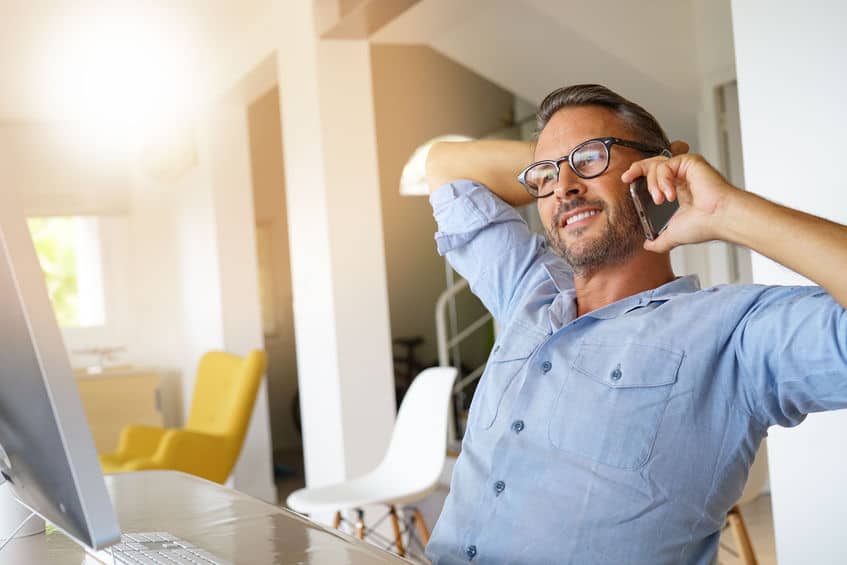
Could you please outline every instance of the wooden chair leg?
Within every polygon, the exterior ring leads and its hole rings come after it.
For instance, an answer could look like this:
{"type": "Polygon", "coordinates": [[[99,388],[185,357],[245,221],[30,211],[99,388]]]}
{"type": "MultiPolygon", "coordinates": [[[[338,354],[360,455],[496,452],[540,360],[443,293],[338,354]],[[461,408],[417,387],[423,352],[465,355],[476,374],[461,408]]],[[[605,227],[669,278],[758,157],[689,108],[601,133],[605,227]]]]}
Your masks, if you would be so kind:
{"type": "Polygon", "coordinates": [[[337,511],[335,514],[333,522],[333,527],[334,529],[338,529],[340,525],[342,517],[341,512],[337,511]]]}
{"type": "Polygon", "coordinates": [[[427,526],[424,518],[422,514],[419,509],[415,508],[413,513],[413,517],[419,536],[424,547],[429,543],[430,533],[427,526]]]}
{"type": "Polygon", "coordinates": [[[389,509],[389,513],[391,518],[394,534],[397,553],[400,557],[405,557],[405,549],[402,540],[400,526],[395,506],[390,504],[389,509]]]}
{"type": "Polygon", "coordinates": [[[364,518],[364,512],[360,509],[356,509],[357,515],[357,520],[355,524],[355,529],[356,537],[361,540],[364,540],[365,529],[364,518]]]}
{"type": "Polygon", "coordinates": [[[727,519],[735,540],[741,560],[744,565],[758,565],[752,546],[748,532],[738,507],[734,506],[728,514],[727,519]]]}

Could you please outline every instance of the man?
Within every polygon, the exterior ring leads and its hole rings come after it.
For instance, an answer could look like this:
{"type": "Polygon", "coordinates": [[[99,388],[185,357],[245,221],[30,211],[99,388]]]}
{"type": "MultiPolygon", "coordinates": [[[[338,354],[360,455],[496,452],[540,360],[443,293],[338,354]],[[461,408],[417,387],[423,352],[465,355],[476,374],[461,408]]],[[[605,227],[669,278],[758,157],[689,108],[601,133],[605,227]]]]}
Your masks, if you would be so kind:
{"type": "Polygon", "coordinates": [[[534,149],[522,142],[484,141],[435,145],[428,159],[428,179],[438,230],[436,244],[497,319],[502,329],[473,400],[461,454],[454,470],[451,491],[426,552],[434,563],[707,564],[716,561],[719,533],[727,512],[742,493],[749,468],[769,425],[798,425],[809,412],[847,407],[847,282],[842,271],[847,262],[847,227],[783,207],[731,186],[700,157],[685,154],[685,143],[671,145],[655,118],[638,106],[601,86],[582,85],[556,90],[542,102],[538,115],[540,133],[534,149]],[[719,239],[751,248],[814,280],[820,287],[725,286],[700,290],[695,277],[674,278],[668,253],[674,246],[719,239]],[[658,240],[645,243],[628,190],[629,183],[645,175],[655,202],[678,199],[680,208],[658,240]],[[529,203],[535,196],[548,239],[533,235],[511,206],[529,203]],[[524,191],[514,179],[530,160],[538,164],[523,171],[524,191]]]}

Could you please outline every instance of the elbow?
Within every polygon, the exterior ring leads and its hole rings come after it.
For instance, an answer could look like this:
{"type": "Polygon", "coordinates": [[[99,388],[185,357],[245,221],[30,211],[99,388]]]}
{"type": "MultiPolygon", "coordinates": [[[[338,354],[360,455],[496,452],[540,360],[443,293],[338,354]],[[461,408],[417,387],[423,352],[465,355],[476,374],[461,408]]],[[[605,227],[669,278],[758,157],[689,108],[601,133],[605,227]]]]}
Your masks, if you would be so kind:
{"type": "Polygon", "coordinates": [[[430,148],[427,154],[425,169],[425,179],[430,194],[442,185],[450,180],[452,180],[447,169],[445,155],[447,147],[451,142],[435,142],[430,148]]]}

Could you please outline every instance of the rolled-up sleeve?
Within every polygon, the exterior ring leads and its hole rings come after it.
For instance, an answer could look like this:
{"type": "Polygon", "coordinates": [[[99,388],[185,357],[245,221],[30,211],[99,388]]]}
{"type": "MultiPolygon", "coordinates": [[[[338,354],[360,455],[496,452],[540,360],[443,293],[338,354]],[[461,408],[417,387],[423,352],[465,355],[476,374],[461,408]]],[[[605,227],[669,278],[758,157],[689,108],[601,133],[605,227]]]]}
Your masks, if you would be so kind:
{"type": "Polygon", "coordinates": [[[847,408],[847,311],[820,287],[762,287],[755,300],[735,330],[732,337],[736,357],[742,370],[755,416],[765,425],[793,426],[802,422],[807,414],[821,411],[847,408]]]}
{"type": "Polygon", "coordinates": [[[439,254],[445,256],[455,270],[469,281],[471,289],[501,324],[508,321],[515,299],[527,285],[537,284],[547,276],[543,268],[544,263],[564,263],[561,258],[549,251],[543,237],[532,233],[517,211],[480,184],[469,180],[458,180],[444,185],[430,195],[430,200],[438,228],[435,239],[439,254]]]}

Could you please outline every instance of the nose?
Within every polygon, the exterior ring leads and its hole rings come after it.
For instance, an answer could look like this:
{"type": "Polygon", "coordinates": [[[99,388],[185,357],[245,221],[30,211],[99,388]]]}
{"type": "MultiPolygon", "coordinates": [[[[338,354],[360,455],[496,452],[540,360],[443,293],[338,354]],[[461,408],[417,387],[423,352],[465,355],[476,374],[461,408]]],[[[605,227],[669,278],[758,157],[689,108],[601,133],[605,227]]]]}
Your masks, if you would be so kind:
{"type": "Polygon", "coordinates": [[[555,197],[560,200],[566,200],[575,198],[575,197],[584,195],[587,189],[581,178],[576,175],[565,166],[561,169],[559,177],[554,190],[555,197]]]}

